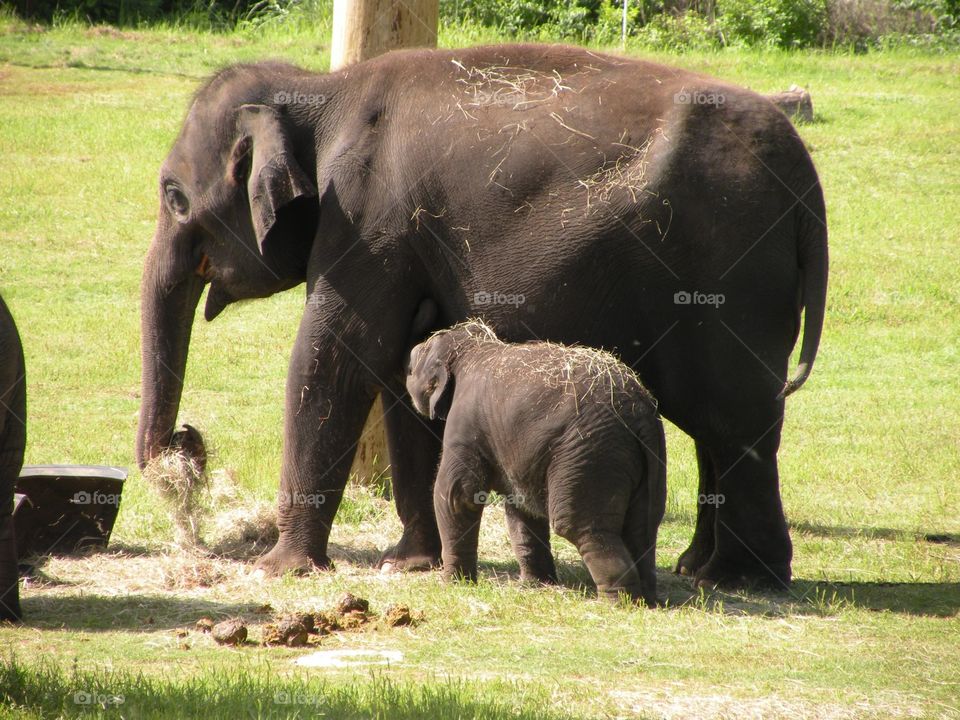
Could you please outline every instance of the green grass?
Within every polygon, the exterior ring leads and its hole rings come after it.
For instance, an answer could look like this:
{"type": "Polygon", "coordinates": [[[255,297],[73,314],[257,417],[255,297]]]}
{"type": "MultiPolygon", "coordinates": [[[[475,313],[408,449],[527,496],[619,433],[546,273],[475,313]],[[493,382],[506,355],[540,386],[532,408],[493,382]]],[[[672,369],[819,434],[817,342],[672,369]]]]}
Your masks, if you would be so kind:
{"type": "Polygon", "coordinates": [[[12,661],[0,661],[0,685],[12,710],[23,710],[21,717],[84,717],[93,714],[110,717],[138,719],[180,717],[226,718],[330,717],[345,720],[412,720],[416,718],[465,717],[481,720],[560,720],[563,716],[542,709],[544,692],[532,691],[511,683],[480,689],[473,685],[445,678],[423,683],[396,682],[376,672],[360,683],[335,685],[317,680],[278,680],[267,662],[241,662],[237,668],[181,678],[172,672],[156,678],[124,671],[82,671],[75,665],[70,672],[45,662],[31,668],[12,661]],[[499,695],[515,694],[527,702],[512,706],[490,696],[494,691],[499,695]]]}
{"type": "MultiPolygon", "coordinates": [[[[697,472],[690,441],[669,427],[670,493],[658,556],[668,609],[654,612],[611,607],[592,601],[586,574],[571,546],[558,542],[563,589],[520,588],[499,510],[490,511],[482,536],[483,576],[478,586],[443,585],[433,574],[384,578],[371,567],[379,551],[400,534],[390,503],[353,486],[332,537],[337,573],[273,580],[254,578],[247,562],[216,561],[213,576],[192,585],[176,578],[206,561],[183,559],[168,549],[169,520],[135,473],[127,485],[111,553],[50,561],[44,569],[49,582],[25,589],[26,628],[0,628],[0,646],[13,648],[0,669],[0,713],[31,717],[73,716],[84,709],[71,701],[78,688],[129,697],[125,717],[209,714],[224,717],[310,714],[268,701],[280,690],[329,697],[328,717],[690,717],[960,716],[960,378],[960,234],[960,117],[960,55],[898,51],[857,56],[816,53],[731,52],[654,57],[769,92],[797,83],[811,89],[818,120],[801,128],[825,185],[831,233],[832,270],[827,324],[816,371],[806,387],[790,399],[781,453],[784,502],[793,528],[796,582],[789,593],[742,593],[700,597],[667,571],[691,536],[697,472]],[[424,612],[425,622],[413,629],[378,628],[326,639],[323,648],[399,649],[400,664],[306,671],[292,664],[303,649],[223,648],[191,631],[184,650],[176,633],[202,615],[246,617],[257,634],[265,601],[280,610],[322,606],[346,589],[365,595],[378,608],[400,601],[424,612]],[[924,542],[926,534],[949,534],[947,543],[924,542]]],[[[199,78],[227,62],[279,56],[321,71],[328,65],[329,26],[302,21],[217,35],[173,26],[117,32],[67,23],[38,31],[6,17],[0,23],[0,287],[21,328],[28,367],[30,435],[26,461],[132,465],[139,387],[138,282],[157,211],[157,172],[199,78]]],[[[272,501],[279,473],[283,382],[303,298],[300,290],[232,308],[212,324],[196,324],[181,412],[215,446],[214,468],[228,471],[251,501],[272,501]]],[[[452,46],[496,39],[490,30],[444,27],[440,42],[452,46]]]]}

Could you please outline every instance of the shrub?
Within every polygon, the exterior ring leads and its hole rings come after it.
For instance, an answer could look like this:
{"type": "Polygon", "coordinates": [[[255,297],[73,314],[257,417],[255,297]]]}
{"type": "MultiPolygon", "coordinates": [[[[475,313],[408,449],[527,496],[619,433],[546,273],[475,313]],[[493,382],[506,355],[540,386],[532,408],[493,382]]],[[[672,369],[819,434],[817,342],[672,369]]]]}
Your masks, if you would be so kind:
{"type": "Polygon", "coordinates": [[[679,15],[661,14],[654,16],[652,20],[637,31],[636,35],[640,44],[653,49],[677,52],[714,49],[720,45],[720,37],[714,25],[697,13],[691,11],[679,15]]]}
{"type": "Polygon", "coordinates": [[[938,32],[938,24],[949,25],[951,19],[947,3],[928,4],[926,8],[920,3],[899,4],[883,0],[829,0],[827,16],[824,28],[823,41],[826,46],[847,46],[859,51],[893,37],[920,37],[938,32]]]}
{"type": "Polygon", "coordinates": [[[14,6],[20,17],[48,21],[57,17],[66,16],[93,23],[128,24],[168,17],[181,18],[185,16],[200,17],[222,21],[235,21],[268,4],[261,0],[16,0],[14,6]]]}
{"type": "Polygon", "coordinates": [[[827,17],[827,0],[717,0],[718,26],[728,44],[766,45],[784,48],[795,47],[806,47],[817,44],[827,17]]]}

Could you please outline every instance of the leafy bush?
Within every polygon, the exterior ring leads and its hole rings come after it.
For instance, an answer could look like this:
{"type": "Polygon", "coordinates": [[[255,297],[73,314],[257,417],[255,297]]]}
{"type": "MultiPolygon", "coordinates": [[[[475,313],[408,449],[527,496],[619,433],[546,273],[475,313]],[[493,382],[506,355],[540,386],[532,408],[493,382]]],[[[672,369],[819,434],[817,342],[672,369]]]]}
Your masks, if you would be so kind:
{"type": "MultiPolygon", "coordinates": [[[[957,47],[960,43],[960,0],[628,0],[628,43],[668,51],[703,50],[729,45],[799,48],[812,46],[843,47],[859,50],[896,45],[957,47]]],[[[232,30],[297,27],[305,23],[329,28],[333,0],[13,0],[18,16],[46,21],[66,17],[92,23],[133,24],[161,19],[198,28],[232,30]]],[[[443,26],[492,28],[506,40],[565,41],[608,45],[620,42],[623,0],[440,0],[440,16],[443,26]]]]}
{"type": "Polygon", "coordinates": [[[960,0],[948,0],[944,2],[916,2],[898,3],[885,0],[830,0],[823,36],[824,45],[835,47],[842,46],[864,51],[871,46],[885,43],[894,38],[906,39],[928,37],[951,28],[955,21],[951,13],[950,5],[960,5],[960,0]]]}
{"type": "Polygon", "coordinates": [[[440,0],[440,16],[446,22],[476,22],[483,25],[499,27],[507,34],[516,35],[531,31],[551,21],[551,12],[558,3],[554,2],[539,3],[532,0],[440,0]]]}
{"type": "Polygon", "coordinates": [[[657,15],[636,33],[638,41],[644,46],[659,50],[678,52],[694,50],[708,50],[720,46],[720,37],[715,26],[696,12],[687,12],[679,15],[667,14],[657,15]]]}
{"type": "Polygon", "coordinates": [[[728,44],[765,45],[785,48],[814,46],[820,38],[827,16],[827,0],[717,0],[718,26],[728,44]]]}
{"type": "Polygon", "coordinates": [[[14,6],[21,17],[47,21],[64,16],[95,23],[127,24],[164,18],[200,17],[227,23],[236,22],[252,13],[256,14],[277,3],[266,0],[16,0],[14,6]]]}

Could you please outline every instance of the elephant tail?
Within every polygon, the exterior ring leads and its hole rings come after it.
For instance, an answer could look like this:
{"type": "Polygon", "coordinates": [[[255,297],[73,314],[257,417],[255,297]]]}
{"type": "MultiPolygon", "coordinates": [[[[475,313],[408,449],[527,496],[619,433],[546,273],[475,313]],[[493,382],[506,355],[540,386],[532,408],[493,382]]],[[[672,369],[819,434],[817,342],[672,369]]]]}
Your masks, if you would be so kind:
{"type": "MultiPolygon", "coordinates": [[[[797,205],[799,237],[798,248],[798,257],[802,280],[800,307],[804,312],[803,336],[797,370],[793,377],[786,382],[776,399],[783,399],[801,387],[810,375],[817,354],[823,326],[827,293],[828,255],[826,215],[821,186],[815,181],[808,193],[797,205]]],[[[815,172],[811,163],[810,170],[816,180],[815,172]]]]}

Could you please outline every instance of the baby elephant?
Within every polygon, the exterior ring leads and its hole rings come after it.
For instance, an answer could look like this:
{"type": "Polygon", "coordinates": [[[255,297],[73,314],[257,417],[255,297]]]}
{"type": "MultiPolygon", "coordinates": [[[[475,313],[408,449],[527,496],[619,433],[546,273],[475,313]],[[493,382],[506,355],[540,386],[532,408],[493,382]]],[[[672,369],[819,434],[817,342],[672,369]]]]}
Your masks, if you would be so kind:
{"type": "Polygon", "coordinates": [[[510,540],[519,561],[523,581],[555,582],[556,572],[549,544],[549,528],[576,545],[601,595],[615,600],[622,592],[653,607],[656,603],[655,548],[657,531],[665,510],[666,487],[664,434],[654,401],[631,370],[608,353],[584,347],[570,347],[544,342],[506,344],[481,322],[475,319],[436,333],[411,351],[407,389],[417,410],[430,418],[446,417],[442,456],[433,494],[441,537],[444,575],[476,578],[479,525],[488,490],[506,496],[505,508],[510,540]]]}

